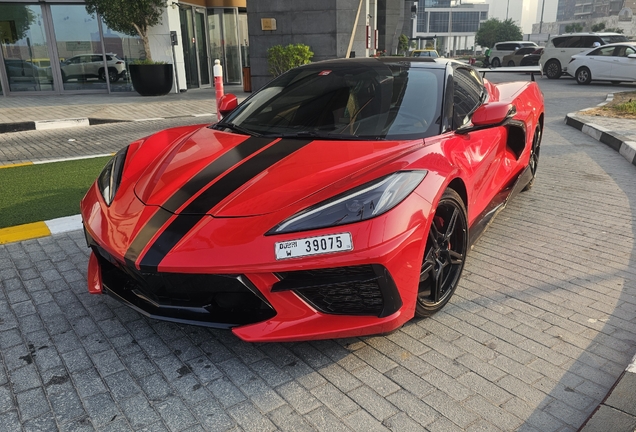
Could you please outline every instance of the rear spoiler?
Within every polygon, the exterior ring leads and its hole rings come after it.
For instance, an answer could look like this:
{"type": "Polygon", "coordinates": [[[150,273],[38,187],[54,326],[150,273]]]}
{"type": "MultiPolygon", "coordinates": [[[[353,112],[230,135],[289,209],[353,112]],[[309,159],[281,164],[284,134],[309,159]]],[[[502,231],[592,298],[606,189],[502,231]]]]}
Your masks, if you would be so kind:
{"type": "Polygon", "coordinates": [[[519,67],[509,67],[487,68],[475,68],[478,72],[482,74],[484,78],[487,72],[492,73],[492,72],[501,73],[531,73],[531,81],[535,81],[534,74],[537,73],[542,75],[542,70],[540,66],[521,66],[519,67]]]}

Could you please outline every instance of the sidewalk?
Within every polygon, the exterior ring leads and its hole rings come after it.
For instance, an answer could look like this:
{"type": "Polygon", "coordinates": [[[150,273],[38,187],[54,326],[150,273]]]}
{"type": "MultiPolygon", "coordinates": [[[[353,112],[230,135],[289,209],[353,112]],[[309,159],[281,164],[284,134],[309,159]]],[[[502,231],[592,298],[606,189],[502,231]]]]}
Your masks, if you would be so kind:
{"type": "MultiPolygon", "coordinates": [[[[36,129],[36,122],[47,122],[47,127],[51,127],[51,120],[68,120],[64,122],[58,122],[53,127],[77,126],[122,121],[134,121],[189,116],[201,116],[216,113],[215,92],[214,88],[188,90],[180,94],[172,93],[164,96],[142,97],[135,92],[122,94],[43,95],[20,97],[0,97],[0,133],[36,129]],[[85,122],[69,122],[68,119],[81,119],[85,122]]],[[[241,85],[225,86],[225,93],[235,94],[240,102],[251,94],[244,92],[241,85]]]]}

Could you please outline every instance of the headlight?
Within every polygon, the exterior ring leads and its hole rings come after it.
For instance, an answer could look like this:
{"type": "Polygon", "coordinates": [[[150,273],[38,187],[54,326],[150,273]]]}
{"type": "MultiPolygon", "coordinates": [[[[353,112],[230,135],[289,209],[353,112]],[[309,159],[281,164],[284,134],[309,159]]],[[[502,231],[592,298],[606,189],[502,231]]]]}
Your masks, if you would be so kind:
{"type": "Polygon", "coordinates": [[[300,231],[341,225],[366,220],[380,215],[390,210],[402,201],[419,185],[428,171],[410,171],[395,173],[370,182],[320,203],[293,216],[272,229],[267,234],[275,234],[300,231]]]}
{"type": "Polygon", "coordinates": [[[98,186],[104,200],[109,207],[120,184],[128,147],[126,147],[119,151],[106,165],[97,179],[98,186]]]}

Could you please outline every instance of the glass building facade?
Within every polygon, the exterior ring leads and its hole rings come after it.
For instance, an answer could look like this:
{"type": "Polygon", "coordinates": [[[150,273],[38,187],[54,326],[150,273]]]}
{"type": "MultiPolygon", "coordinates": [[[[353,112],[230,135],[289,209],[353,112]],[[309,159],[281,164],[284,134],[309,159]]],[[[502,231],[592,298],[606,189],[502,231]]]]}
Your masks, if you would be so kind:
{"type": "MultiPolygon", "coordinates": [[[[129,63],[146,57],[141,39],[137,36],[130,36],[110,29],[99,16],[88,14],[82,1],[74,0],[41,2],[13,0],[12,2],[0,2],[0,96],[19,95],[134,92],[128,75],[129,63]]],[[[215,59],[220,59],[224,69],[224,82],[234,84],[242,83],[242,68],[249,65],[249,50],[247,32],[247,18],[245,8],[233,7],[211,7],[174,2],[173,9],[177,8],[179,29],[182,43],[174,47],[179,55],[183,52],[183,65],[185,69],[185,82],[180,83],[180,89],[210,87],[213,81],[212,68],[215,59]]],[[[171,48],[169,31],[163,28],[164,34],[154,34],[151,41],[164,53],[171,48]]]]}
{"type": "Polygon", "coordinates": [[[128,78],[128,63],[144,56],[143,45],[140,39],[113,31],[98,17],[89,15],[83,4],[6,4],[0,3],[0,65],[0,81],[2,94],[40,94],[86,92],[113,92],[133,90],[128,78]]]}

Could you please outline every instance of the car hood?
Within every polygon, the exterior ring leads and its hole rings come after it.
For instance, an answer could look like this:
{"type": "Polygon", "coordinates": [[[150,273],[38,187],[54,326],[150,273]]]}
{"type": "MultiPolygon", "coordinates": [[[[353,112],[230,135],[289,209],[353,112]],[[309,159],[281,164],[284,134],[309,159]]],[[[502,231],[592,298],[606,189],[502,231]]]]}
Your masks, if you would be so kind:
{"type": "Polygon", "coordinates": [[[175,214],[206,214],[218,217],[241,217],[261,215],[271,213],[293,204],[347,177],[376,168],[381,164],[397,157],[423,141],[383,141],[290,139],[251,137],[218,131],[208,128],[202,128],[185,139],[175,143],[144,170],[135,184],[135,194],[146,205],[159,206],[175,214]]]}

